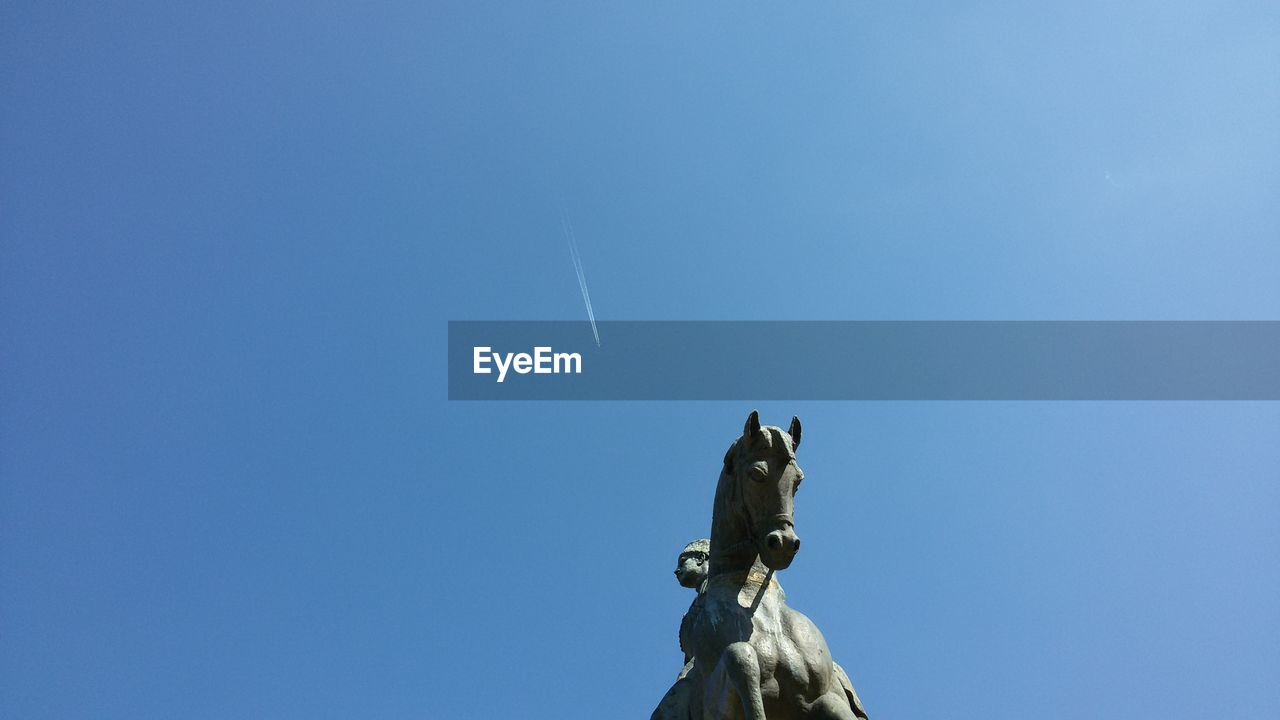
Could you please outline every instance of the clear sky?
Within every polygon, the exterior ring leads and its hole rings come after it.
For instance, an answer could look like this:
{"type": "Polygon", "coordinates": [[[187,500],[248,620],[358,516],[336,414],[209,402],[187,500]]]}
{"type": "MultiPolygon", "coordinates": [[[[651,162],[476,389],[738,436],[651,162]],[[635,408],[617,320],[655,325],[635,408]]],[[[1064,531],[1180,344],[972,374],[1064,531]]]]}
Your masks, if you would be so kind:
{"type": "Polygon", "coordinates": [[[0,17],[0,716],[16,718],[645,718],[680,668],[675,630],[691,596],[670,575],[680,546],[706,532],[719,460],[754,405],[768,424],[806,423],[797,523],[805,548],[781,578],[792,604],[816,620],[875,718],[1275,718],[1280,712],[1280,403],[447,403],[447,319],[584,319],[586,315],[559,221],[571,217],[599,319],[1280,319],[1280,8],[1269,2],[991,3],[472,2],[122,4],[4,3],[0,17]]]}

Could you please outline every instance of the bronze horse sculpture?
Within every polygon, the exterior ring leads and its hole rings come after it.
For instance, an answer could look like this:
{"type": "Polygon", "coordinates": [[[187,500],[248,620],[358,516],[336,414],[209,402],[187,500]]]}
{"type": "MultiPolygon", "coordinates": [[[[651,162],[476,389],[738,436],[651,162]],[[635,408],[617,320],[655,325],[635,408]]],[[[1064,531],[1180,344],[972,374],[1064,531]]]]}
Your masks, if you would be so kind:
{"type": "Polygon", "coordinates": [[[699,600],[703,607],[682,630],[682,644],[693,651],[696,688],[690,710],[694,720],[853,720],[867,717],[846,678],[834,663],[822,633],[805,615],[788,607],[773,572],[789,567],[801,545],[795,530],[793,498],[804,477],[794,455],[802,437],[799,419],[794,417],[788,431],[772,426],[761,426],[757,412],[751,412],[742,434],[726,452],[715,496],[710,543],[709,578],[699,600]]]}

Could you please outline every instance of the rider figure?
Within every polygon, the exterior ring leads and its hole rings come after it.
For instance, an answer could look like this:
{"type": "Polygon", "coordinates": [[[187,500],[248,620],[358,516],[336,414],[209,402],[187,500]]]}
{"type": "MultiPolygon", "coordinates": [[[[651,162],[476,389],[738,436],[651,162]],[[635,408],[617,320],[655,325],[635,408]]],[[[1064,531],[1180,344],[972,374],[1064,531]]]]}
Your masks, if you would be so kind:
{"type": "Polygon", "coordinates": [[[688,626],[701,610],[708,573],[710,544],[708,539],[698,539],[685,546],[678,557],[675,575],[680,585],[695,590],[697,595],[682,619],[680,634],[680,646],[684,656],[684,664],[675,683],[666,694],[652,715],[650,720],[688,720],[690,694],[693,690],[694,682],[690,675],[694,666],[692,650],[686,646],[685,637],[688,626]]]}

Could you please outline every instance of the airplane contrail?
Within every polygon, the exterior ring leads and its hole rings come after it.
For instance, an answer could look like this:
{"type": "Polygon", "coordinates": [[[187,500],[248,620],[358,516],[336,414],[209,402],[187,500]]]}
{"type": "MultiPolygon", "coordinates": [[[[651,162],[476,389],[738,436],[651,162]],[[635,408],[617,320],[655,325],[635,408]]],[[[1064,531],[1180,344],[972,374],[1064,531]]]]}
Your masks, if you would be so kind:
{"type": "Polygon", "coordinates": [[[563,231],[568,243],[571,257],[578,280],[594,338],[598,347],[601,345],[594,314],[585,277],[573,227],[566,213],[561,222],[563,231]]]}

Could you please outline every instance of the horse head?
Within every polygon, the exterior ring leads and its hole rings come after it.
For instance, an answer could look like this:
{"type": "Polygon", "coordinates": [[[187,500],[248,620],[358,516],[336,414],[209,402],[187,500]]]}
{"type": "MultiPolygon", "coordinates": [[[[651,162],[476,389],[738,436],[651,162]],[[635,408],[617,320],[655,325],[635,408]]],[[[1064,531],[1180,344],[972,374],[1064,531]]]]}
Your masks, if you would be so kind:
{"type": "MultiPolygon", "coordinates": [[[[741,435],[726,452],[720,487],[727,492],[716,494],[725,500],[726,507],[718,507],[716,511],[729,513],[734,522],[713,524],[713,529],[733,530],[738,543],[750,543],[766,567],[780,571],[790,565],[800,547],[800,540],[795,531],[793,498],[804,476],[796,461],[795,451],[801,440],[801,424],[794,416],[787,432],[775,426],[761,426],[757,411],[752,411],[741,435]]],[[[719,538],[722,548],[732,538],[719,538]]]]}

